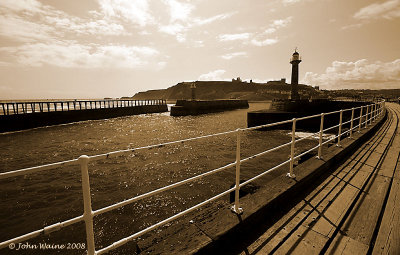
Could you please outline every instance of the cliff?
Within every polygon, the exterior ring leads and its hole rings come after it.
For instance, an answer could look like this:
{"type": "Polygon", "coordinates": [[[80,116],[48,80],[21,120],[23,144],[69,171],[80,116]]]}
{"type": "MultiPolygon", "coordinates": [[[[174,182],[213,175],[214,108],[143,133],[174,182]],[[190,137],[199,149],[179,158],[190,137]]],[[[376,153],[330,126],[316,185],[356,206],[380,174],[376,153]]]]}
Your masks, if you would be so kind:
{"type": "MultiPolygon", "coordinates": [[[[290,84],[279,81],[271,81],[267,83],[253,83],[238,81],[196,81],[196,99],[206,100],[221,99],[232,99],[255,100],[267,100],[288,98],[290,94],[290,84]]],[[[189,99],[191,98],[190,82],[182,82],[165,89],[155,90],[151,90],[144,92],[140,92],[134,95],[133,99],[139,100],[144,99],[164,99],[168,100],[189,99]]],[[[311,95],[319,94],[319,91],[309,86],[303,85],[299,85],[299,91],[300,95],[307,98],[311,95]]]]}

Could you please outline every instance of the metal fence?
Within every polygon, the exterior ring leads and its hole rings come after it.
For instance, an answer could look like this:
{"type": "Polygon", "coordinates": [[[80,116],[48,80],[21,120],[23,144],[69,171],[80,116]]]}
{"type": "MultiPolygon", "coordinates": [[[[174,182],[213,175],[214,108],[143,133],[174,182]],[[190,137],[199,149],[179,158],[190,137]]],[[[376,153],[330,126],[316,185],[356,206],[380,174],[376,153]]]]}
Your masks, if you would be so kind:
{"type": "Polygon", "coordinates": [[[15,102],[0,102],[0,115],[26,114],[40,112],[52,112],[63,111],[80,110],[101,109],[110,108],[131,107],[147,105],[165,105],[166,103],[165,99],[149,100],[124,100],[79,100],[57,101],[49,101],[15,102]]]}
{"type": "Polygon", "coordinates": [[[354,132],[360,132],[362,128],[366,128],[371,125],[376,119],[384,113],[384,102],[379,102],[360,107],[309,116],[248,128],[244,128],[231,131],[197,137],[131,149],[122,150],[91,156],[83,155],[76,159],[2,173],[0,173],[0,179],[8,178],[56,168],[71,165],[79,165],[81,170],[84,210],[83,215],[61,222],[50,225],[46,227],[0,243],[0,249],[7,247],[12,243],[18,243],[41,235],[45,235],[75,223],[84,221],[86,226],[87,250],[88,254],[103,254],[139,237],[144,234],[193,211],[234,191],[235,193],[235,200],[232,208],[232,212],[240,214],[244,210],[240,207],[239,194],[240,188],[273,171],[289,163],[289,168],[287,176],[291,178],[295,178],[294,167],[295,160],[314,150],[318,151],[317,159],[321,159],[323,154],[322,150],[322,146],[337,138],[337,146],[341,146],[342,139],[346,134],[351,139],[354,132]],[[237,141],[236,150],[236,161],[226,165],[169,185],[160,188],[152,191],[102,208],[94,211],[92,209],[90,185],[89,179],[88,164],[90,162],[112,158],[142,150],[162,147],[175,144],[216,136],[224,135],[236,132],[237,141]],[[205,177],[232,167],[236,167],[235,186],[198,204],[131,235],[113,243],[97,251],[95,249],[93,222],[94,217],[104,213],[124,206],[159,193],[205,177]],[[261,129],[272,127],[292,122],[291,141],[246,158],[241,158],[240,147],[240,140],[242,131],[261,129]],[[240,183],[240,167],[242,163],[267,154],[287,146],[290,146],[290,158],[287,160],[263,172],[244,182],[240,183]],[[297,139],[295,135],[296,131],[296,123],[310,118],[321,118],[320,131],[311,135],[297,139]],[[319,140],[318,145],[308,150],[297,155],[295,153],[295,144],[300,141],[311,137],[319,134],[319,140]],[[324,129],[324,118],[328,115],[339,113],[339,122],[337,125],[324,129]],[[339,132],[331,138],[323,142],[323,134],[328,131],[335,129],[339,132]],[[349,121],[343,122],[343,113],[351,111],[351,117],[349,121]],[[343,125],[350,125],[350,129],[342,133],[343,125]],[[356,117],[354,111],[360,109],[360,115],[356,117]]]}

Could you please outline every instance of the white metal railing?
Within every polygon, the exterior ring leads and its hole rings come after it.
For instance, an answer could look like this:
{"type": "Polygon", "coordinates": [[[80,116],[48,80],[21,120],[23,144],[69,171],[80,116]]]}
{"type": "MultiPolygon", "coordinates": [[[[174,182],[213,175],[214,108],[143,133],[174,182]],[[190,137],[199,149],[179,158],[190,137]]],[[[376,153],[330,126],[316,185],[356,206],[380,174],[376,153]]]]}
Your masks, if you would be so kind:
{"type": "Polygon", "coordinates": [[[235,199],[232,211],[239,214],[244,210],[240,207],[239,194],[240,188],[249,183],[289,163],[289,170],[287,176],[294,178],[294,161],[306,154],[314,150],[318,151],[317,159],[322,159],[322,146],[337,138],[337,146],[341,146],[341,138],[348,133],[351,139],[354,129],[360,132],[363,127],[366,128],[381,115],[384,113],[384,101],[360,107],[309,116],[247,128],[180,140],[130,149],[115,151],[109,153],[90,156],[83,155],[76,159],[2,173],[0,173],[0,179],[8,178],[56,168],[69,165],[80,165],[82,180],[84,211],[83,215],[61,222],[56,223],[46,227],[0,243],[0,249],[7,247],[10,243],[18,243],[41,235],[50,233],[75,223],[84,221],[86,226],[87,248],[88,254],[102,254],[114,249],[150,231],[197,209],[204,205],[216,200],[221,197],[235,191],[235,199]],[[89,162],[115,157],[145,149],[149,149],[211,137],[229,134],[236,133],[237,140],[236,149],[236,161],[226,165],[189,178],[140,195],[93,211],[92,208],[88,167],[89,162]],[[215,196],[155,224],[116,242],[97,251],[95,249],[93,225],[93,217],[124,206],[145,198],[199,179],[210,175],[235,166],[235,186],[215,196]],[[291,141],[246,158],[241,159],[240,148],[240,144],[241,132],[271,127],[292,123],[291,141]],[[240,164],[290,145],[290,158],[252,178],[244,182],[240,183],[240,164]],[[320,131],[305,137],[296,140],[296,123],[303,120],[311,119],[312,118],[320,118],[320,131]],[[319,134],[318,145],[295,156],[295,144],[298,142],[319,134]],[[324,120],[327,115],[335,114],[339,112],[339,124],[328,128],[324,129],[324,120]],[[323,142],[323,133],[336,128],[338,128],[338,134],[323,142]],[[343,113],[351,110],[351,117],[349,121],[343,122],[343,113]],[[342,126],[350,123],[350,129],[342,133],[342,126]],[[354,118],[354,111],[360,108],[360,113],[359,117],[354,118]],[[354,124],[358,119],[358,125],[354,124]]]}

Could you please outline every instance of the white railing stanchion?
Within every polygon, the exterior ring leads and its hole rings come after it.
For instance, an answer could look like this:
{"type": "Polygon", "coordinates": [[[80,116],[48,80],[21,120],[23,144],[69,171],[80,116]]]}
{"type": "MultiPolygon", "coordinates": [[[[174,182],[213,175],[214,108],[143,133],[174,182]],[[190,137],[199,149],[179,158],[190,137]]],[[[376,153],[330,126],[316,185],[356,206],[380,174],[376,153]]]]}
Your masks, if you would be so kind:
{"type": "Polygon", "coordinates": [[[363,127],[367,128],[368,124],[368,117],[369,111],[369,107],[367,104],[366,109],[365,122],[365,126],[363,127]]]}
{"type": "Polygon", "coordinates": [[[373,105],[371,105],[370,116],[370,120],[369,118],[370,124],[371,125],[372,125],[373,111],[373,105]]]}
{"type": "Polygon", "coordinates": [[[340,140],[341,142],[341,137],[342,133],[341,135],[342,127],[343,111],[344,110],[340,110],[339,126],[338,133],[338,138],[337,147],[341,147],[340,140]]]}
{"type": "Polygon", "coordinates": [[[354,110],[356,109],[352,108],[351,120],[350,125],[350,132],[349,136],[350,140],[352,138],[353,130],[354,113],[354,110]]]}
{"type": "Polygon", "coordinates": [[[242,214],[244,209],[240,208],[239,198],[240,186],[240,162],[241,158],[240,153],[241,131],[241,129],[237,129],[236,133],[237,135],[236,157],[236,163],[235,161],[236,166],[235,181],[235,198],[234,205],[231,210],[237,214],[242,214]]]}
{"type": "Polygon", "coordinates": [[[293,118],[292,123],[292,136],[291,145],[290,166],[289,173],[287,173],[287,176],[291,178],[295,178],[295,174],[293,173],[293,169],[295,153],[295,138],[296,122],[296,118],[293,118]]]}
{"type": "Polygon", "coordinates": [[[91,201],[90,186],[88,168],[89,156],[83,155],[78,158],[81,167],[82,181],[82,187],[84,207],[84,214],[83,214],[86,227],[87,250],[87,255],[94,255],[95,253],[94,233],[93,230],[93,214],[91,206],[91,201]]]}
{"type": "Polygon", "coordinates": [[[320,125],[319,140],[318,154],[317,158],[320,159],[322,159],[322,143],[323,133],[324,119],[324,115],[326,114],[322,113],[321,114],[321,121],[320,125]]]}
{"type": "Polygon", "coordinates": [[[363,110],[363,106],[361,106],[360,113],[359,123],[358,132],[361,132],[362,120],[363,110]]]}

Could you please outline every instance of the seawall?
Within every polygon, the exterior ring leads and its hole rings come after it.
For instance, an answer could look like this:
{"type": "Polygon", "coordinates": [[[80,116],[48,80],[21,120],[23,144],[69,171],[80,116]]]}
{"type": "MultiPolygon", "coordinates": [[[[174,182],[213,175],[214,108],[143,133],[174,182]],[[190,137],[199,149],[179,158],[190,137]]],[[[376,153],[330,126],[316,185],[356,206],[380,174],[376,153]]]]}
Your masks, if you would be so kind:
{"type": "Polygon", "coordinates": [[[5,132],[15,131],[33,128],[55,125],[88,120],[95,120],[119,117],[149,113],[168,112],[167,104],[161,104],[159,105],[147,105],[111,108],[88,109],[64,111],[37,112],[22,114],[4,115],[0,115],[0,133],[5,132]]]}
{"type": "MultiPolygon", "coordinates": [[[[247,123],[248,127],[252,127],[277,122],[323,113],[333,112],[345,109],[355,108],[369,104],[371,102],[343,101],[319,100],[310,101],[306,100],[293,101],[287,100],[272,101],[271,109],[248,112],[247,117],[247,123]]],[[[302,120],[296,124],[299,129],[310,131],[318,131],[320,127],[320,118],[310,118],[312,119],[302,120]]],[[[340,112],[324,116],[324,127],[327,128],[339,124],[340,112]]],[[[349,121],[351,118],[351,111],[343,112],[343,122],[349,121]]],[[[287,129],[292,129],[292,124],[290,123],[285,125],[280,125],[272,128],[287,129]]],[[[354,116],[356,119],[360,114],[360,109],[354,109],[354,116]]],[[[350,124],[349,123],[343,127],[348,129],[350,124]]],[[[364,107],[363,114],[365,114],[365,109],[364,107]]]]}
{"type": "Polygon", "coordinates": [[[243,108],[249,108],[248,100],[177,100],[176,105],[171,107],[171,116],[176,116],[195,115],[222,111],[243,108]]]}

